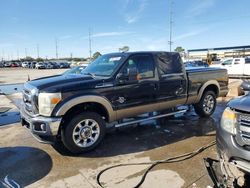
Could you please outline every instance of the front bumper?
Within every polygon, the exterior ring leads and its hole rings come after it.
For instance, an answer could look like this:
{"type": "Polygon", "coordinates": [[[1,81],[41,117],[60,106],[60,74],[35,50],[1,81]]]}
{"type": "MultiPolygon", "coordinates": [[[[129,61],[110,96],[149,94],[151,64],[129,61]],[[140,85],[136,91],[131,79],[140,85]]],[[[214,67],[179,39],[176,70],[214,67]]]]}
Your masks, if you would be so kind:
{"type": "Polygon", "coordinates": [[[29,129],[32,134],[39,142],[46,143],[53,143],[58,133],[59,128],[62,118],[54,117],[34,116],[32,116],[25,112],[25,110],[21,108],[21,122],[22,126],[24,126],[29,129]]]}
{"type": "Polygon", "coordinates": [[[225,162],[227,162],[237,167],[245,172],[250,173],[250,151],[243,147],[237,144],[237,143],[234,136],[227,132],[219,125],[217,128],[216,137],[218,153],[221,159],[225,160],[225,162]]]}

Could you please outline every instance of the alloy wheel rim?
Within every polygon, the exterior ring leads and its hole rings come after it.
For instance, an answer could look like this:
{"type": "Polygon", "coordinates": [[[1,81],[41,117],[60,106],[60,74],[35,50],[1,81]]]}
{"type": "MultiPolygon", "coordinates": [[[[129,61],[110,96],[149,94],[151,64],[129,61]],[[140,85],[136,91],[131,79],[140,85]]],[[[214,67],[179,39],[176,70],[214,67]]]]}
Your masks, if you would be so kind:
{"type": "Polygon", "coordinates": [[[73,130],[73,132],[72,137],[75,144],[80,147],[84,148],[89,147],[95,143],[99,137],[100,133],[100,129],[99,125],[95,120],[91,119],[84,119],[77,124],[73,130]]]}
{"type": "Polygon", "coordinates": [[[204,100],[203,104],[203,108],[205,112],[209,114],[213,109],[215,104],[214,97],[211,95],[207,95],[204,100]]]}

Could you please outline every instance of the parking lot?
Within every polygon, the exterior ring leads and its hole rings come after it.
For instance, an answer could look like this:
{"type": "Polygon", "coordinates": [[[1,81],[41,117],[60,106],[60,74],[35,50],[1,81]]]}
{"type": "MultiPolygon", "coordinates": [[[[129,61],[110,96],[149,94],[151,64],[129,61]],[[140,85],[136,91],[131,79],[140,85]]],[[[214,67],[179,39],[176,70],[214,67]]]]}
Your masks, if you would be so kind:
{"type": "MultiPolygon", "coordinates": [[[[155,121],[145,122],[140,125],[133,125],[129,127],[109,131],[101,145],[94,151],[81,155],[73,156],[68,153],[62,148],[54,148],[49,145],[45,145],[38,143],[20,123],[7,122],[4,126],[0,126],[0,155],[1,159],[0,164],[0,180],[2,181],[7,176],[22,186],[33,187],[99,187],[96,181],[96,177],[99,172],[105,168],[114,165],[124,163],[130,163],[151,162],[193,151],[215,140],[215,128],[219,121],[227,99],[219,99],[217,108],[212,118],[199,118],[193,111],[189,112],[183,116],[170,118],[164,122],[155,121]]],[[[180,162],[158,165],[150,171],[142,187],[212,187],[213,185],[207,172],[202,158],[209,157],[216,158],[216,148],[213,146],[192,158],[180,162]]],[[[111,169],[102,175],[100,180],[105,187],[132,187],[137,184],[148,165],[141,165],[139,166],[129,166],[111,169]]],[[[1,84],[21,82],[25,82],[28,74],[31,79],[56,74],[60,74],[63,70],[58,69],[54,70],[38,70],[22,69],[1,69],[1,84]]],[[[18,92],[7,96],[0,95],[1,107],[9,108],[9,111],[0,114],[0,121],[6,120],[7,116],[18,116],[18,108],[22,95],[18,92]],[[11,110],[16,114],[10,114],[11,110]]]]}
{"type": "Polygon", "coordinates": [[[31,79],[41,78],[39,77],[49,76],[57,74],[60,74],[66,71],[68,69],[30,69],[18,67],[19,68],[1,68],[0,71],[0,85],[7,84],[23,83],[27,81],[29,77],[31,79]]]}

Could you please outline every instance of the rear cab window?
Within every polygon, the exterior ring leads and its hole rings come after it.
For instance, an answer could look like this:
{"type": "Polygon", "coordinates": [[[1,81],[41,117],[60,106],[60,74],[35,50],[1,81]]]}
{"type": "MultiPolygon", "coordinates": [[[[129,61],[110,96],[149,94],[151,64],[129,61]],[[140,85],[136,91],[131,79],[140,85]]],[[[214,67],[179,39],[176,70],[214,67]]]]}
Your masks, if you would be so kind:
{"type": "Polygon", "coordinates": [[[177,53],[173,53],[161,52],[163,53],[158,53],[156,58],[157,58],[159,74],[164,77],[164,75],[177,74],[183,74],[183,66],[181,58],[179,54],[177,53]]]}

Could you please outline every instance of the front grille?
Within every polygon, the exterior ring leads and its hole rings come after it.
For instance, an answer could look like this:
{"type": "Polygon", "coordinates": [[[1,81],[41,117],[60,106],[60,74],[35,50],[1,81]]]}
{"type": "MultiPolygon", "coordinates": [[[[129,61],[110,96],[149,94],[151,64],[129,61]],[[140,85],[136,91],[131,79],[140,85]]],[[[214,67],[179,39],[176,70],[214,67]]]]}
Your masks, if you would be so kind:
{"type": "Polygon", "coordinates": [[[36,92],[32,92],[35,88],[29,84],[25,84],[24,86],[23,95],[24,108],[27,113],[31,115],[36,115],[38,113],[38,109],[36,99],[36,92]]]}
{"type": "Polygon", "coordinates": [[[246,114],[240,113],[239,116],[239,127],[238,127],[241,138],[244,143],[245,144],[250,145],[250,114],[246,114]]]}

